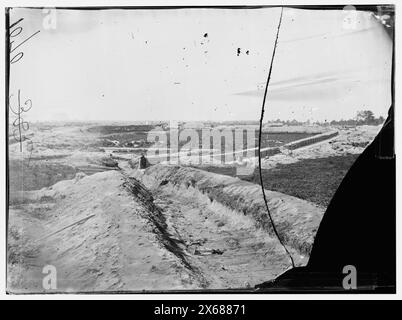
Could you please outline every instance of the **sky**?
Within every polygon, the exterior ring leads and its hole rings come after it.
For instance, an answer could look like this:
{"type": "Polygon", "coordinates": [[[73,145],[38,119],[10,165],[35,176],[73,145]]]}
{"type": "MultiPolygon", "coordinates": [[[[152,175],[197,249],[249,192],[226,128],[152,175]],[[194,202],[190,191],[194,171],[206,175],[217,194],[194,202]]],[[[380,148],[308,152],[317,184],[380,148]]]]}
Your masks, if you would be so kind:
{"type": "MultiPolygon", "coordinates": [[[[17,93],[20,89],[22,102],[30,98],[33,106],[24,116],[27,121],[142,121],[146,120],[209,121],[259,120],[264,90],[280,15],[280,8],[247,9],[108,10],[55,10],[50,13],[41,9],[17,8],[10,11],[11,24],[23,18],[13,29],[22,27],[13,33],[11,59],[22,52],[22,58],[10,66],[10,104],[15,107],[17,93]]],[[[298,120],[327,121],[354,118],[359,110],[372,110],[376,116],[386,116],[391,100],[390,87],[392,44],[383,27],[370,13],[365,12],[305,10],[285,8],[283,16],[266,104],[265,120],[298,120]]]]}

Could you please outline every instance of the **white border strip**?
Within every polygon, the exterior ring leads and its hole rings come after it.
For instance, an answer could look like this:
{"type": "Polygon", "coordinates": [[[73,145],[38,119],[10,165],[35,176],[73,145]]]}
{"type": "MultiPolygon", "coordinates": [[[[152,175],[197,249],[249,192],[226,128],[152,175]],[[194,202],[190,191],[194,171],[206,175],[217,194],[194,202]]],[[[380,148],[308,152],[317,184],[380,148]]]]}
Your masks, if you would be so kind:
{"type": "MultiPolygon", "coordinates": [[[[400,200],[397,199],[397,237],[397,295],[385,294],[138,294],[130,295],[124,294],[86,295],[70,295],[66,294],[54,295],[5,295],[5,263],[6,259],[5,244],[5,175],[5,157],[4,152],[0,162],[1,190],[0,190],[2,218],[0,220],[0,248],[1,252],[0,275],[0,298],[10,300],[65,300],[71,300],[75,299],[86,300],[94,299],[103,300],[149,300],[153,299],[174,300],[195,300],[199,299],[222,300],[280,300],[284,299],[299,300],[317,299],[322,300],[340,300],[347,299],[352,300],[365,299],[369,300],[402,299],[402,279],[399,272],[402,265],[401,238],[401,219],[400,200]]],[[[278,1],[274,2],[262,1],[214,1],[210,0],[186,2],[182,1],[160,0],[145,1],[125,0],[108,1],[104,0],[91,1],[87,0],[59,0],[55,1],[39,0],[3,0],[0,6],[1,14],[1,39],[2,47],[0,55],[2,72],[1,79],[1,102],[5,103],[5,78],[4,74],[5,48],[5,7],[45,7],[100,6],[191,6],[245,5],[249,6],[256,5],[307,5],[307,1],[278,1]]],[[[395,4],[395,2],[378,0],[379,1],[366,0],[344,1],[327,1],[309,0],[308,5],[336,5],[342,4],[359,5],[395,4]]],[[[399,17],[398,7],[396,5],[395,29],[396,33],[395,38],[395,62],[402,61],[400,54],[401,32],[401,17],[399,17]]],[[[395,146],[397,154],[402,140],[400,128],[402,114],[396,106],[395,119],[396,142],[395,146]]],[[[402,91],[399,84],[401,83],[397,66],[395,66],[395,101],[401,101],[402,91]]],[[[5,108],[2,107],[0,131],[0,144],[5,150],[5,108]]],[[[397,194],[400,189],[402,169],[401,164],[397,160],[397,194]]]]}

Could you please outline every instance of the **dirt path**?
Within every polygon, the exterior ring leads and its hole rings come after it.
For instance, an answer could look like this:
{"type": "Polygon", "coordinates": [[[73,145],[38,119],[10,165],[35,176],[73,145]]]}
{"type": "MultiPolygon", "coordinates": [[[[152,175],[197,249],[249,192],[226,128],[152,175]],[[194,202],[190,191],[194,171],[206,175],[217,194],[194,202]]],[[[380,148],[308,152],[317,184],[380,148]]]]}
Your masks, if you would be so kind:
{"type": "Polygon", "coordinates": [[[153,192],[155,199],[154,203],[161,209],[166,218],[169,233],[178,240],[186,254],[186,259],[205,281],[202,286],[213,289],[222,288],[241,288],[252,287],[256,284],[272,279],[289,267],[289,261],[278,241],[269,237],[266,233],[256,229],[250,219],[239,214],[231,211],[217,203],[211,203],[209,199],[194,188],[180,189],[168,184],[159,188],[153,192]]]}

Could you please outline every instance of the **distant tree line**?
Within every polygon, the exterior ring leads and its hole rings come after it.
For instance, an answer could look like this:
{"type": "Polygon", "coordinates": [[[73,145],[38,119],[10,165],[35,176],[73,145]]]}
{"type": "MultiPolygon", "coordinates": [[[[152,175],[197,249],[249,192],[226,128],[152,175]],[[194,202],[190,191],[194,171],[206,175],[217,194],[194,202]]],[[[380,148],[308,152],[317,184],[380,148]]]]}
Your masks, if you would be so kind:
{"type": "Polygon", "coordinates": [[[357,125],[380,125],[385,121],[384,117],[380,116],[377,118],[375,117],[373,112],[369,110],[363,110],[357,112],[355,118],[346,120],[340,119],[342,120],[336,120],[328,121],[326,120],[322,122],[318,121],[312,122],[309,121],[301,122],[294,119],[292,120],[288,120],[284,121],[279,119],[273,121],[269,121],[270,124],[276,123],[291,126],[303,125],[307,124],[330,125],[356,126],[357,125]]]}

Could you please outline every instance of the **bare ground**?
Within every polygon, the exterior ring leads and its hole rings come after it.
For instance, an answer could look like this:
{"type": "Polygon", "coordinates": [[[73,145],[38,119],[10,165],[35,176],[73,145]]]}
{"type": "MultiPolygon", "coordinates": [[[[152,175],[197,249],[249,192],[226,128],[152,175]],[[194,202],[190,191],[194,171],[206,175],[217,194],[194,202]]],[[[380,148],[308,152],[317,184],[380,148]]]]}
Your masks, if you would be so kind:
{"type": "Polygon", "coordinates": [[[167,219],[168,229],[173,236],[178,239],[181,245],[186,252],[189,264],[195,267],[205,280],[206,288],[244,288],[251,287],[267,279],[271,279],[289,267],[289,259],[277,240],[270,237],[267,233],[256,229],[251,219],[234,212],[217,203],[211,203],[207,196],[201,195],[199,191],[193,188],[186,190],[180,190],[169,184],[158,189],[157,197],[155,203],[162,208],[167,219]]]}
{"type": "Polygon", "coordinates": [[[134,183],[119,171],[110,171],[70,180],[62,181],[49,188],[27,193],[23,202],[10,208],[10,224],[14,234],[10,235],[9,258],[11,253],[15,260],[9,260],[9,291],[14,292],[42,292],[43,267],[49,264],[57,267],[58,281],[58,291],[74,292],[79,291],[115,291],[168,290],[218,288],[245,288],[273,278],[289,267],[289,261],[278,241],[257,229],[249,218],[235,215],[218,204],[211,204],[209,199],[194,189],[180,193],[171,184],[160,187],[155,198],[136,181],[134,189],[127,187],[127,182],[134,183]],[[30,227],[19,233],[23,238],[17,234],[16,228],[21,225],[30,227]],[[35,205],[38,209],[39,215],[35,215],[35,205]]]}
{"type": "MultiPolygon", "coordinates": [[[[57,267],[58,291],[120,291],[246,288],[274,278],[290,267],[289,258],[277,239],[264,226],[266,213],[262,206],[259,186],[220,175],[205,175],[201,173],[184,171],[174,178],[182,181],[164,181],[162,176],[155,185],[146,181],[153,174],[134,173],[126,161],[120,161],[120,170],[96,173],[90,176],[80,173],[70,181],[63,177],[51,187],[40,190],[26,191],[12,190],[13,201],[10,205],[8,248],[8,291],[13,292],[42,292],[43,267],[49,263],[57,267]]],[[[323,210],[305,201],[275,192],[267,191],[274,218],[281,234],[298,265],[307,264],[308,256],[323,210]]],[[[65,128],[40,132],[45,138],[36,144],[32,155],[23,155],[37,163],[49,160],[60,165],[99,166],[105,154],[94,148],[86,149],[95,136],[91,133],[81,137],[82,130],[65,128]],[[58,145],[60,136],[68,136],[68,146],[58,145]]],[[[264,168],[272,168],[279,164],[293,163],[306,158],[316,158],[325,155],[339,155],[347,153],[360,153],[376,133],[362,128],[344,130],[336,139],[285,155],[269,157],[263,164],[264,168]]],[[[12,160],[21,160],[20,156],[14,144],[10,151],[12,160]]]]}

